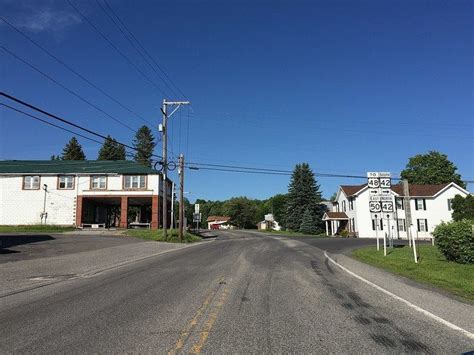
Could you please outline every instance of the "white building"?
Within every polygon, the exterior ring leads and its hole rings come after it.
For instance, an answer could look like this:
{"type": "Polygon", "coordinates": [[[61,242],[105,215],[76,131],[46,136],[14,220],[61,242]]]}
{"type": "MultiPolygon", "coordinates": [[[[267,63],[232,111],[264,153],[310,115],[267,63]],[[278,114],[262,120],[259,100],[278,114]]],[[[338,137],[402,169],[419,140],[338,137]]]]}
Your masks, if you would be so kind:
{"type": "MultiPolygon", "coordinates": [[[[160,223],[162,201],[162,179],[157,171],[132,161],[51,161],[0,161],[0,225],[9,225],[46,224],[83,227],[91,226],[128,228],[130,225],[129,211],[131,206],[137,207],[135,221],[157,229],[160,223]]],[[[171,188],[168,188],[168,199],[171,199],[171,188]]]]}
{"type": "MultiPolygon", "coordinates": [[[[343,184],[339,189],[331,211],[326,213],[323,218],[326,224],[326,235],[340,234],[345,229],[349,234],[361,237],[376,237],[376,224],[369,211],[369,193],[367,185],[348,186],[343,184]]],[[[452,217],[451,202],[455,195],[468,196],[469,192],[454,183],[433,185],[416,185],[410,184],[409,188],[412,223],[419,239],[431,238],[431,234],[436,226],[442,222],[450,221],[452,217]]],[[[394,185],[391,189],[395,199],[395,210],[390,220],[380,214],[379,227],[379,233],[391,230],[395,239],[407,239],[407,228],[403,195],[403,185],[394,185]]]]}
{"type": "Polygon", "coordinates": [[[273,214],[267,214],[265,215],[264,216],[264,220],[260,222],[256,225],[259,230],[272,230],[279,231],[282,229],[277,221],[275,221],[273,214]]]}

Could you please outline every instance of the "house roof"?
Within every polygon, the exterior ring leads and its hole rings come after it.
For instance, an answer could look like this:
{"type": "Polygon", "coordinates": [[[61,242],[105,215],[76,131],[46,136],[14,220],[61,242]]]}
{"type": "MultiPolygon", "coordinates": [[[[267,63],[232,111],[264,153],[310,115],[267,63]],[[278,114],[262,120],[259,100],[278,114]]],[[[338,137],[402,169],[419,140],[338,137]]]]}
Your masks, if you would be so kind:
{"type": "Polygon", "coordinates": [[[230,220],[231,218],[232,217],[220,216],[208,216],[207,221],[208,222],[222,221],[226,222],[230,220]]]}
{"type": "Polygon", "coordinates": [[[368,185],[364,184],[362,185],[341,185],[341,188],[347,196],[352,196],[354,195],[362,189],[368,185]]]}
{"type": "MultiPolygon", "coordinates": [[[[434,196],[449,185],[452,183],[445,183],[443,184],[431,184],[427,185],[409,184],[409,191],[410,197],[418,197],[416,196],[425,197],[430,197],[434,196]]],[[[341,185],[341,188],[347,196],[352,196],[356,194],[366,187],[368,185],[341,185]]],[[[397,194],[403,197],[403,187],[400,183],[395,185],[392,185],[391,190],[397,194]]]]}
{"type": "Polygon", "coordinates": [[[344,220],[348,219],[348,216],[343,212],[326,212],[323,217],[323,220],[331,220],[329,219],[336,220],[344,220]]]}
{"type": "Polygon", "coordinates": [[[153,169],[133,161],[125,160],[112,161],[86,160],[82,161],[62,160],[6,160],[0,162],[0,175],[5,174],[86,174],[90,173],[107,174],[159,174],[159,172],[153,169]]]}

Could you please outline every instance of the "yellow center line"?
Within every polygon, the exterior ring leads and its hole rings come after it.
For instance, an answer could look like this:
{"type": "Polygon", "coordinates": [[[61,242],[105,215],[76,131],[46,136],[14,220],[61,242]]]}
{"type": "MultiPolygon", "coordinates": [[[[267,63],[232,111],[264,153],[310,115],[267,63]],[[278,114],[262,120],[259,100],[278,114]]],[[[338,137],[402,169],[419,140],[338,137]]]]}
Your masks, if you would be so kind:
{"type": "MultiPolygon", "coordinates": [[[[199,319],[202,315],[210,303],[212,299],[219,290],[219,289],[215,290],[210,290],[207,295],[205,299],[198,309],[189,323],[185,327],[180,334],[180,336],[177,341],[174,348],[168,352],[169,355],[173,355],[177,353],[181,349],[182,349],[185,344],[185,342],[189,335],[191,331],[196,325],[198,323],[199,319]]],[[[223,282],[223,278],[221,278],[219,282],[223,282]]]]}
{"type": "Polygon", "coordinates": [[[202,332],[200,333],[200,337],[198,342],[191,347],[191,353],[199,354],[201,352],[202,348],[207,340],[208,337],[212,328],[227,297],[229,292],[227,288],[225,288],[218,302],[209,317],[202,332]]]}

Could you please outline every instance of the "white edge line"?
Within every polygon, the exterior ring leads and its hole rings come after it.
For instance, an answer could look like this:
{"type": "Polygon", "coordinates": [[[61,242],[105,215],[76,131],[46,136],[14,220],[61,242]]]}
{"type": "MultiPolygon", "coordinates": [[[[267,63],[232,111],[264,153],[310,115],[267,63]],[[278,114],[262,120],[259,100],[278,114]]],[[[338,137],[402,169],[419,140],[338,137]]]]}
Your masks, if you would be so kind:
{"type": "Polygon", "coordinates": [[[419,312],[448,327],[452,329],[460,332],[469,338],[474,340],[474,334],[450,322],[445,320],[418,306],[402,298],[362,277],[349,270],[335,261],[330,257],[328,255],[326,251],[324,251],[324,256],[328,259],[334,264],[354,277],[362,281],[376,289],[390,296],[395,299],[400,301],[419,312]]]}

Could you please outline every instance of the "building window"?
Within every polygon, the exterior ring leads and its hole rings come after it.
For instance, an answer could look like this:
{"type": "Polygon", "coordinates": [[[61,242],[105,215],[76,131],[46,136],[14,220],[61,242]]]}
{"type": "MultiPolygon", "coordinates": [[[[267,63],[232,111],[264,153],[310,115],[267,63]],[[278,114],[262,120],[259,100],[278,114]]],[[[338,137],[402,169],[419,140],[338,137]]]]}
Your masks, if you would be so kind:
{"type": "Polygon", "coordinates": [[[74,176],[59,176],[58,179],[58,189],[74,189],[74,176]]]}
{"type": "Polygon", "coordinates": [[[355,209],[354,208],[353,204],[354,198],[351,197],[349,200],[349,209],[351,210],[355,209]]]}
{"type": "Polygon", "coordinates": [[[452,205],[453,199],[449,199],[447,200],[448,206],[448,210],[451,211],[452,209],[452,205]]]}
{"type": "Polygon", "coordinates": [[[345,212],[346,212],[346,202],[344,199],[342,202],[342,211],[345,212]]]}
{"type": "Polygon", "coordinates": [[[426,210],[426,203],[425,199],[415,199],[415,209],[418,210],[426,210]]]}
{"type": "Polygon", "coordinates": [[[94,189],[103,190],[107,188],[107,177],[105,176],[91,176],[91,189],[94,189]]]}
{"type": "Polygon", "coordinates": [[[397,219],[397,225],[398,231],[405,232],[406,232],[406,223],[405,219],[397,219]]]}
{"type": "MultiPolygon", "coordinates": [[[[383,221],[384,220],[380,219],[378,224],[378,228],[379,230],[383,230],[383,221]]],[[[372,219],[372,230],[376,230],[376,219],[372,219]]]]}
{"type": "Polygon", "coordinates": [[[26,190],[38,190],[40,187],[40,176],[24,176],[23,181],[23,189],[26,190]]]}
{"type": "Polygon", "coordinates": [[[136,175],[132,176],[130,175],[126,175],[128,176],[124,176],[124,189],[144,189],[146,186],[146,175],[136,175]]]}
{"type": "Polygon", "coordinates": [[[427,232],[428,230],[428,228],[427,219],[417,219],[417,222],[418,232],[427,232]]]}
{"type": "Polygon", "coordinates": [[[403,198],[396,198],[396,206],[397,210],[404,210],[404,202],[403,198]]]}

